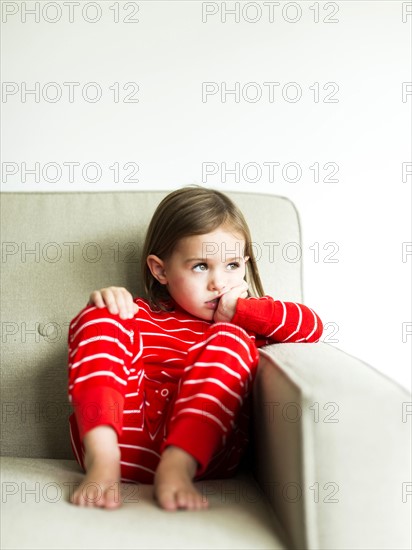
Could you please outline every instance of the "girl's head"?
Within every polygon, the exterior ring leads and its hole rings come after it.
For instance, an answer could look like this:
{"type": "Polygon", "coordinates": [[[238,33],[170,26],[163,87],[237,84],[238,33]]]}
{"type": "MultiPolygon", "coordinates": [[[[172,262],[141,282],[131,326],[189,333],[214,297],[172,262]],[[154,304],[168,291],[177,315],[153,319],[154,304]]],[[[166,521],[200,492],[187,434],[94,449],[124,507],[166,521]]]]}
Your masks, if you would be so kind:
{"type": "Polygon", "coordinates": [[[145,289],[153,306],[165,310],[171,307],[170,299],[174,297],[179,306],[185,307],[176,296],[172,296],[172,285],[181,284],[183,292],[194,292],[206,285],[204,292],[200,290],[199,300],[210,297],[213,291],[219,293],[218,286],[224,283],[235,285],[237,279],[245,277],[252,295],[260,296],[264,294],[253,251],[250,232],[243,215],[236,205],[225,195],[218,191],[197,186],[187,186],[168,194],[158,206],[148,227],[143,250],[142,266],[145,289]],[[205,273],[209,273],[207,282],[205,273]],[[174,277],[172,282],[170,276],[174,277]],[[191,287],[193,281],[195,286],[191,287]]]}

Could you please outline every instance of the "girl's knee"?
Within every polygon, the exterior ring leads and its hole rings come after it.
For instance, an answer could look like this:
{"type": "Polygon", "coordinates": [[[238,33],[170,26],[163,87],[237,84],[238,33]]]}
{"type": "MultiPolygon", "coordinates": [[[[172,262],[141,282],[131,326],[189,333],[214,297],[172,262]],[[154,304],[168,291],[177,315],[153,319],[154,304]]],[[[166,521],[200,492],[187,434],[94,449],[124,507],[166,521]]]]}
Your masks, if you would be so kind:
{"type": "Polygon", "coordinates": [[[199,359],[199,355],[205,353],[209,356],[210,352],[218,360],[229,361],[234,364],[237,362],[243,365],[246,364],[250,367],[255,367],[259,361],[259,356],[254,338],[247,333],[243,328],[231,323],[215,323],[208,328],[202,341],[191,348],[188,358],[192,363],[199,359]]]}
{"type": "Polygon", "coordinates": [[[206,335],[206,340],[208,340],[208,336],[212,335],[213,339],[225,343],[229,346],[234,345],[247,346],[251,350],[256,351],[255,339],[247,333],[243,328],[235,324],[219,322],[212,325],[206,335]]]}
{"type": "Polygon", "coordinates": [[[110,313],[106,307],[100,308],[88,305],[80,311],[78,315],[71,321],[69,329],[69,342],[72,343],[76,340],[87,338],[95,338],[97,340],[104,335],[117,339],[124,339],[124,337],[132,335],[135,319],[122,320],[119,315],[110,313]]]}
{"type": "Polygon", "coordinates": [[[244,329],[239,326],[229,322],[216,322],[211,325],[206,333],[207,334],[217,334],[221,333],[224,334],[229,333],[237,335],[241,338],[250,339],[250,337],[244,329]]]}

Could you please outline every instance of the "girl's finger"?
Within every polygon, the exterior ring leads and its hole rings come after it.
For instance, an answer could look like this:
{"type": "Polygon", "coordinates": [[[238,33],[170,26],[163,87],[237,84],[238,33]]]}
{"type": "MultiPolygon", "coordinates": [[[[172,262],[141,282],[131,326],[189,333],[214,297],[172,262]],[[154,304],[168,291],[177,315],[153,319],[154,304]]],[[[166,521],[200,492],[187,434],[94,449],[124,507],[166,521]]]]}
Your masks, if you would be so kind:
{"type": "Polygon", "coordinates": [[[102,297],[101,292],[96,290],[97,291],[93,291],[90,295],[88,304],[90,305],[94,305],[98,308],[102,308],[105,307],[105,303],[102,297]]]}
{"type": "Polygon", "coordinates": [[[114,314],[118,314],[119,312],[115,296],[111,287],[109,287],[101,290],[101,294],[105,304],[110,313],[114,314]]]}
{"type": "Polygon", "coordinates": [[[133,302],[133,297],[129,291],[122,287],[115,287],[112,289],[116,302],[117,306],[119,310],[119,314],[122,319],[132,319],[139,309],[137,305],[133,302]]]}
{"type": "Polygon", "coordinates": [[[113,290],[115,298],[117,307],[118,307],[119,313],[120,318],[125,319],[130,318],[131,300],[132,302],[130,293],[123,288],[117,288],[113,290]]]}

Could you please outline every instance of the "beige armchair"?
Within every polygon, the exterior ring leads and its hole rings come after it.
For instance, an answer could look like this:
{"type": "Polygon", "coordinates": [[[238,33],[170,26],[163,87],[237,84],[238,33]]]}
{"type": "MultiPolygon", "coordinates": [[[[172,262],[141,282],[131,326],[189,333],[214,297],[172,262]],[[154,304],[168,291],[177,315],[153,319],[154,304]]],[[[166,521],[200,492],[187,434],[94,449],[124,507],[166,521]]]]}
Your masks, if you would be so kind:
{"type": "MultiPolygon", "coordinates": [[[[137,295],[142,292],[139,270],[142,238],[150,217],[165,192],[3,193],[1,197],[2,249],[2,510],[1,548],[9,549],[160,549],[175,548],[264,549],[409,549],[412,490],[410,451],[412,416],[411,394],[367,364],[326,343],[308,344],[279,344],[263,347],[254,390],[254,413],[251,449],[239,472],[233,479],[198,482],[198,487],[211,503],[207,511],[167,513],[153,502],[151,486],[122,484],[123,506],[115,511],[79,508],[69,503],[70,492],[83,475],[71,452],[68,425],[70,408],[67,397],[67,324],[85,304],[92,289],[110,285],[124,286],[137,295]]],[[[266,293],[274,297],[303,303],[301,261],[287,261],[284,246],[301,246],[301,231],[298,213],[288,198],[250,193],[228,193],[239,205],[249,221],[266,293]]],[[[314,302],[310,306],[323,318],[314,302]]]]}

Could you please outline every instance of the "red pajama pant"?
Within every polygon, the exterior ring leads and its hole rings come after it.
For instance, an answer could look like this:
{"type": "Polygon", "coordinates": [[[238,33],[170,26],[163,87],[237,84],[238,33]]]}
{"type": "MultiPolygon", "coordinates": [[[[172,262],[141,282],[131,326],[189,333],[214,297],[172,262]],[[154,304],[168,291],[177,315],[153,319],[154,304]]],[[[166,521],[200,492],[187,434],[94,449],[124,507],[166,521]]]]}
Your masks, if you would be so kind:
{"type": "Polygon", "coordinates": [[[70,427],[72,447],[77,460],[84,470],[84,447],[81,441],[88,430],[100,425],[108,425],[116,429],[121,457],[121,477],[123,481],[152,483],[162,451],[169,445],[178,446],[192,455],[199,464],[195,479],[220,478],[233,475],[247,446],[250,394],[259,357],[254,338],[241,328],[231,323],[210,323],[193,318],[181,310],[174,312],[153,312],[146,301],[138,299],[139,311],[133,320],[123,320],[103,309],[88,306],[72,321],[69,333],[69,394],[74,410],[70,418],[70,427]]]}

